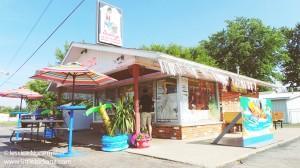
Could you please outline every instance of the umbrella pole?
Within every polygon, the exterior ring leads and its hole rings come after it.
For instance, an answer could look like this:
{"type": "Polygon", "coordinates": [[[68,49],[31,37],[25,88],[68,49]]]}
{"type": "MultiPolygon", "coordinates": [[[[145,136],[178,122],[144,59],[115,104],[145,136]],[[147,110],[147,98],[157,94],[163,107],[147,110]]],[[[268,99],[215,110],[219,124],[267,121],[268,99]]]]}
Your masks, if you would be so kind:
{"type": "Polygon", "coordinates": [[[75,75],[73,75],[73,79],[72,90],[72,105],[76,104],[74,103],[74,99],[75,85],[75,77],[76,79],[75,75]]]}
{"type": "MultiPolygon", "coordinates": [[[[18,119],[17,124],[17,128],[21,128],[21,113],[22,107],[23,97],[21,96],[20,106],[19,109],[19,113],[17,115],[18,119]]],[[[19,140],[20,134],[18,130],[16,133],[16,140],[19,140]]]]}
{"type": "Polygon", "coordinates": [[[21,113],[22,107],[23,97],[21,97],[20,105],[19,110],[21,113]]]}
{"type": "MultiPolygon", "coordinates": [[[[69,123],[69,131],[68,146],[68,151],[67,153],[71,155],[72,155],[72,149],[73,133],[74,117],[74,113],[73,108],[71,111],[70,109],[69,116],[70,116],[69,123]]],[[[76,104],[74,103],[74,99],[75,83],[75,75],[73,75],[73,79],[72,94],[72,105],[76,104]]]]}

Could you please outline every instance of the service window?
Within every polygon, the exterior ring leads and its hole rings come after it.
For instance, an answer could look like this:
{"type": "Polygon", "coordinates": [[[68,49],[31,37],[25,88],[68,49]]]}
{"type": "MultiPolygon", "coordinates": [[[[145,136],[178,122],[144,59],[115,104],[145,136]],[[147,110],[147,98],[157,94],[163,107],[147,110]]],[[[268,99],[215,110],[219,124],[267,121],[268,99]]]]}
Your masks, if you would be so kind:
{"type": "Polygon", "coordinates": [[[193,79],[189,79],[188,83],[189,101],[189,109],[191,110],[195,110],[200,112],[203,110],[209,110],[209,113],[211,117],[218,119],[219,117],[219,112],[217,99],[216,90],[216,86],[215,82],[206,81],[193,79]]]}

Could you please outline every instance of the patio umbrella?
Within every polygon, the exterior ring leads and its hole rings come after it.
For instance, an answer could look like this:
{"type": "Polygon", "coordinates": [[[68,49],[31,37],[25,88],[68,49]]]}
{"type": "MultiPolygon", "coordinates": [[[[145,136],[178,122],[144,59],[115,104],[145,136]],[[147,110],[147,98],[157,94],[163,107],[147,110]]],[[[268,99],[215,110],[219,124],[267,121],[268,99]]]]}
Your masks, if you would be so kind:
{"type": "Polygon", "coordinates": [[[80,64],[75,62],[76,63],[70,63],[65,65],[61,65],[52,67],[48,67],[41,69],[36,72],[36,75],[35,75],[30,78],[52,81],[66,86],[68,85],[72,85],[72,106],[63,106],[59,107],[59,109],[64,110],[70,110],[69,115],[70,116],[69,123],[69,132],[68,147],[68,151],[65,153],[54,155],[59,158],[66,157],[71,157],[77,154],[72,151],[72,136],[74,120],[73,111],[76,110],[81,110],[85,109],[85,106],[74,106],[74,94],[75,84],[78,85],[103,85],[112,82],[116,81],[117,80],[103,74],[98,74],[81,65],[80,64]]]}
{"type": "Polygon", "coordinates": [[[61,65],[52,67],[49,67],[43,68],[37,71],[35,75],[30,78],[37,79],[39,79],[51,81],[58,83],[64,86],[72,85],[72,106],[74,103],[74,94],[75,84],[78,85],[103,85],[112,82],[116,81],[116,79],[110,77],[103,74],[98,74],[92,71],[87,68],[76,62],[72,62],[74,63],[69,63],[65,65],[61,65]]]}
{"type": "Polygon", "coordinates": [[[21,99],[20,104],[20,112],[22,108],[22,106],[23,99],[28,99],[30,100],[39,99],[43,97],[42,95],[38,93],[31,90],[27,89],[23,87],[21,87],[21,88],[9,90],[7,91],[0,92],[0,96],[3,97],[15,98],[19,98],[21,99]]]}
{"type": "MultiPolygon", "coordinates": [[[[3,97],[15,98],[19,98],[21,99],[20,104],[19,111],[17,112],[12,112],[12,114],[17,114],[18,116],[17,127],[20,128],[21,126],[21,114],[26,114],[27,112],[21,112],[23,99],[28,99],[30,100],[39,99],[43,97],[42,95],[38,93],[31,90],[27,89],[23,87],[6,91],[0,92],[0,96],[3,97]]],[[[19,137],[19,132],[17,132],[16,134],[16,138],[18,141],[19,137]]]]}

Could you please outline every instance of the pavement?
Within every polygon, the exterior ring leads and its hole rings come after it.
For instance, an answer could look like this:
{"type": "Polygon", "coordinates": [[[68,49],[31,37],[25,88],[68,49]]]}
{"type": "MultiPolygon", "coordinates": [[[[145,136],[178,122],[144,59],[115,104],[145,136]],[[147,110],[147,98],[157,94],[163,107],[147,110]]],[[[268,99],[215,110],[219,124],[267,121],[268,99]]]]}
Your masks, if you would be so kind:
{"type": "Polygon", "coordinates": [[[300,137],[300,128],[288,128],[278,129],[274,134],[275,139],[274,143],[258,148],[247,148],[219,145],[214,145],[210,144],[210,140],[204,139],[182,140],[175,140],[153,139],[151,147],[143,149],[130,149],[120,152],[106,152],[100,151],[99,142],[99,137],[89,132],[75,132],[74,137],[75,141],[74,150],[79,151],[80,155],[76,157],[59,159],[53,157],[53,154],[67,151],[66,143],[61,143],[57,146],[50,143],[23,143],[19,145],[13,145],[8,143],[10,133],[7,127],[0,127],[0,163],[0,167],[16,167],[33,168],[37,165],[41,165],[45,168],[52,167],[63,167],[67,168],[72,167],[79,168],[86,167],[104,167],[113,168],[117,167],[128,168],[136,167],[151,168],[155,167],[162,168],[166,167],[177,168],[212,167],[258,167],[265,164],[268,167],[277,167],[284,164],[284,159],[291,159],[286,163],[291,163],[289,167],[298,167],[299,163],[299,159],[296,155],[300,149],[300,140],[296,141],[295,140],[300,137]],[[29,154],[23,155],[15,152],[29,152],[29,154]],[[283,144],[294,141],[291,146],[283,144]],[[275,158],[279,161],[270,161],[275,158]],[[46,153],[40,153],[46,151],[46,153]],[[11,161],[15,161],[13,164],[11,161]],[[277,153],[285,154],[282,155],[277,153]],[[272,148],[278,146],[280,147],[272,148]]]}
{"type": "Polygon", "coordinates": [[[300,149],[300,139],[297,139],[290,143],[283,144],[276,147],[256,154],[249,157],[232,163],[225,166],[225,168],[233,168],[231,167],[238,168],[276,168],[298,168],[300,164],[300,157],[299,153],[300,149]]]}
{"type": "Polygon", "coordinates": [[[231,146],[217,145],[213,145],[208,142],[202,140],[182,141],[178,140],[174,140],[154,139],[150,148],[142,149],[128,149],[127,152],[131,153],[163,159],[173,161],[195,165],[202,167],[221,167],[236,161],[241,160],[252,155],[282,144],[287,143],[300,137],[300,128],[283,128],[281,129],[277,129],[274,134],[274,142],[270,144],[263,146],[259,148],[247,148],[231,146]]]}
{"type": "MultiPolygon", "coordinates": [[[[11,133],[9,130],[9,127],[0,127],[0,168],[34,168],[38,167],[47,168],[83,168],[87,167],[90,168],[94,167],[109,168],[136,168],[134,167],[143,168],[164,168],[168,167],[173,168],[196,168],[197,166],[177,162],[158,159],[129,153],[125,152],[106,152],[100,151],[100,146],[88,144],[94,142],[92,140],[84,141],[88,143],[86,144],[75,144],[73,149],[80,152],[78,156],[70,158],[60,158],[60,159],[53,157],[53,154],[64,152],[67,150],[65,143],[61,143],[57,146],[49,143],[25,142],[16,145],[9,143],[9,137],[11,133]]],[[[87,139],[94,137],[86,134],[88,133],[83,133],[87,139]]],[[[83,138],[77,138],[77,140],[83,140],[83,138]]],[[[79,134],[78,131],[75,136],[79,134]]],[[[95,141],[99,142],[98,140],[94,140],[95,141]]]]}

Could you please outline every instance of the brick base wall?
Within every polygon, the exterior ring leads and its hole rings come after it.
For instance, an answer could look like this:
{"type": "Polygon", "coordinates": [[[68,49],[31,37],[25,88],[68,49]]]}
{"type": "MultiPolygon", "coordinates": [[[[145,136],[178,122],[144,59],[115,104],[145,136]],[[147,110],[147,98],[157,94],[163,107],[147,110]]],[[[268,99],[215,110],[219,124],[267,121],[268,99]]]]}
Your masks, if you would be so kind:
{"type": "Polygon", "coordinates": [[[215,135],[219,134],[221,132],[222,128],[222,124],[221,123],[219,124],[200,125],[194,126],[175,126],[157,125],[153,124],[153,134],[152,132],[154,138],[171,139],[178,139],[178,140],[195,138],[200,137],[215,135]]]}
{"type": "Polygon", "coordinates": [[[204,125],[194,126],[182,127],[182,139],[188,139],[200,137],[204,137],[208,136],[217,135],[221,133],[222,129],[222,123],[218,124],[214,124],[204,125]]]}
{"type": "Polygon", "coordinates": [[[156,138],[169,139],[182,139],[181,128],[180,126],[166,126],[153,124],[152,127],[152,137],[156,138]]]}
{"type": "MultiPolygon", "coordinates": [[[[167,139],[178,139],[176,140],[188,139],[207,136],[219,134],[221,132],[222,128],[222,124],[221,123],[219,124],[200,125],[196,126],[181,126],[161,125],[153,124],[152,126],[153,128],[152,137],[156,138],[167,139]]],[[[105,134],[105,131],[103,123],[92,123],[91,125],[91,129],[96,132],[100,134],[105,134]]]]}

